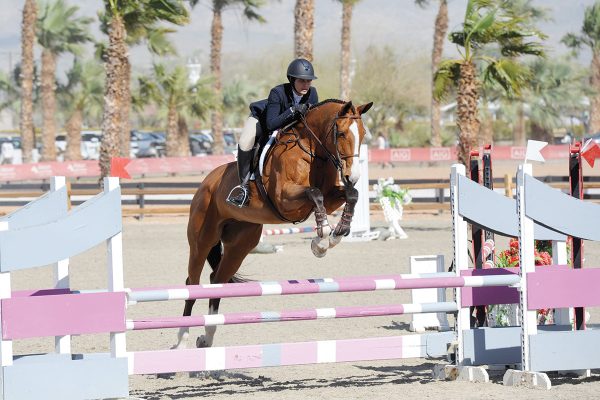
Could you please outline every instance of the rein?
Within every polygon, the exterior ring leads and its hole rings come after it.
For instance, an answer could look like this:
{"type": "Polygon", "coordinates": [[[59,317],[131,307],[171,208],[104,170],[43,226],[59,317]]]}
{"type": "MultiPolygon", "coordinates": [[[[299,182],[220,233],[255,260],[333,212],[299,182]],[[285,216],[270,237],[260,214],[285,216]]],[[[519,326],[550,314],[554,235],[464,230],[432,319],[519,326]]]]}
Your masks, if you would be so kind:
{"type": "Polygon", "coordinates": [[[330,160],[340,174],[340,177],[346,187],[349,183],[343,175],[341,160],[353,157],[358,157],[358,154],[343,156],[340,155],[339,149],[337,144],[338,142],[338,132],[336,123],[338,119],[361,119],[360,115],[341,116],[337,115],[334,119],[331,126],[328,130],[325,139],[329,136],[330,132],[334,131],[333,140],[336,151],[336,155],[332,154],[309,126],[305,116],[301,114],[301,120],[308,131],[325,152],[328,158],[323,159],[315,154],[313,154],[305,149],[300,145],[299,136],[296,140],[302,150],[311,156],[325,161],[330,160]]]}

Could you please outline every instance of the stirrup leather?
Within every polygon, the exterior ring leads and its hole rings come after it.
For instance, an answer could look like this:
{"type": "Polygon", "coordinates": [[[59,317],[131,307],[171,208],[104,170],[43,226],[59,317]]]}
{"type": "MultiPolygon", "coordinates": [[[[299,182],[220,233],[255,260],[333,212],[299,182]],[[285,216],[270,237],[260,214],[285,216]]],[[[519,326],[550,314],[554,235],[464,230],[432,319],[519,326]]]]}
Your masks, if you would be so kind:
{"type": "Polygon", "coordinates": [[[230,192],[226,200],[227,202],[236,206],[242,208],[246,206],[249,200],[249,190],[247,185],[238,185],[233,188],[230,192]]]}

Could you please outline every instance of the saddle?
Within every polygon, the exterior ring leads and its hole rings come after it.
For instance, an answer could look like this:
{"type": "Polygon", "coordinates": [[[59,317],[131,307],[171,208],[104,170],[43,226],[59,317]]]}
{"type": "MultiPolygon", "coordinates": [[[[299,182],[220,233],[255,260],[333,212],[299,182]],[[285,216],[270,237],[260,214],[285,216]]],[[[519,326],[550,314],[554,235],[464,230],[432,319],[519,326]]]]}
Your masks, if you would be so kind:
{"type": "Polygon", "coordinates": [[[287,130],[292,125],[296,123],[295,121],[282,128],[281,130],[268,134],[266,128],[265,111],[268,100],[264,99],[250,104],[251,115],[258,120],[256,127],[255,143],[253,149],[251,168],[251,180],[254,180],[258,190],[264,202],[268,204],[274,212],[282,221],[289,222],[296,224],[304,221],[310,216],[310,212],[304,219],[297,221],[293,221],[286,218],[282,215],[272,200],[269,196],[262,180],[262,175],[264,164],[268,158],[273,148],[272,144],[275,142],[278,132],[287,130]]]}

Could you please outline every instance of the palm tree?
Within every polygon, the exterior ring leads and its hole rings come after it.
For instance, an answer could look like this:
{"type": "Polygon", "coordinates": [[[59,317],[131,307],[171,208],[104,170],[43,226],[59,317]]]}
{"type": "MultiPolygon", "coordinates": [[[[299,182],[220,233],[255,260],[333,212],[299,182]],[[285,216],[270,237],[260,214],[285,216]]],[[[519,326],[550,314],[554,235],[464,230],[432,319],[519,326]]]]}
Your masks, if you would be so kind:
{"type": "Polygon", "coordinates": [[[104,18],[106,22],[109,41],[108,46],[103,53],[106,74],[104,102],[104,111],[102,121],[102,129],[103,133],[99,161],[101,173],[101,178],[110,175],[110,159],[119,155],[123,136],[128,137],[128,124],[130,101],[130,66],[128,56],[127,33],[127,27],[132,25],[131,20],[144,21],[146,27],[164,21],[178,25],[183,25],[189,21],[189,15],[182,0],[104,0],[105,6],[104,18]]]}
{"type": "Polygon", "coordinates": [[[33,105],[34,62],[34,57],[33,48],[35,40],[35,32],[37,16],[37,5],[35,0],[25,0],[23,11],[21,34],[21,96],[20,127],[23,162],[28,163],[32,161],[32,153],[34,144],[33,105]]]}
{"type": "MultiPolygon", "coordinates": [[[[445,38],[448,27],[448,11],[447,0],[439,0],[439,7],[435,22],[434,38],[432,54],[432,75],[436,72],[442,59],[444,38],[445,38]]],[[[440,103],[436,97],[432,95],[431,106],[431,145],[437,147],[441,146],[441,116],[440,103]]],[[[419,6],[423,7],[429,4],[429,0],[414,0],[419,6]]]]}
{"type": "MultiPolygon", "coordinates": [[[[531,28],[535,28],[534,24],[540,21],[549,21],[551,18],[549,9],[533,4],[533,0],[509,0],[506,4],[512,11],[516,15],[524,16],[526,21],[530,24],[531,28]]],[[[523,102],[518,99],[514,99],[518,108],[513,131],[513,145],[524,146],[526,143],[525,109],[525,106],[523,102]]]]}
{"type": "Polygon", "coordinates": [[[77,160],[81,159],[81,129],[86,116],[101,114],[102,110],[104,87],[102,74],[103,70],[101,65],[94,61],[82,62],[76,58],[70,71],[67,72],[67,84],[63,86],[59,86],[58,94],[61,101],[62,108],[66,110],[68,115],[65,128],[66,132],[66,145],[65,160],[77,160]]]}
{"type": "Polygon", "coordinates": [[[59,55],[66,52],[78,54],[81,49],[81,44],[93,40],[88,30],[91,18],[74,16],[80,8],[76,6],[69,6],[62,0],[56,0],[51,3],[46,3],[41,6],[41,13],[38,19],[37,28],[38,42],[43,47],[42,54],[41,84],[42,94],[43,123],[42,134],[42,161],[54,161],[56,157],[55,139],[56,133],[56,123],[55,119],[56,111],[56,60],[59,55]]]}
{"type": "MultiPolygon", "coordinates": [[[[20,96],[19,83],[14,73],[11,75],[7,74],[0,70],[0,112],[6,110],[10,110],[11,112],[15,112],[18,106],[22,104],[22,100],[20,104],[20,96]]],[[[18,73],[20,69],[18,65],[14,72],[18,73]]]]}
{"type": "MultiPolygon", "coordinates": [[[[159,56],[172,55],[176,54],[175,48],[167,38],[167,33],[173,33],[174,30],[158,25],[158,22],[150,7],[146,13],[140,13],[138,8],[126,10],[123,18],[127,34],[126,41],[128,48],[141,44],[145,42],[150,53],[159,56]]],[[[131,65],[128,59],[125,65],[124,87],[122,110],[122,117],[123,127],[119,139],[120,156],[124,157],[128,157],[130,152],[130,134],[131,92],[131,65]]],[[[101,31],[107,35],[108,29],[109,19],[106,13],[100,13],[101,27],[101,31]]],[[[187,22],[186,17],[172,22],[179,24],[187,22]]],[[[102,52],[104,46],[102,46],[99,51],[102,52]]]]}
{"type": "Polygon", "coordinates": [[[584,72],[566,60],[541,60],[537,59],[531,65],[533,79],[529,88],[523,92],[523,101],[529,105],[529,118],[534,139],[548,141],[552,139],[552,130],[560,128],[568,128],[564,122],[564,116],[579,116],[583,114],[586,107],[581,101],[581,95],[590,95],[593,91],[585,81],[584,72]]]}
{"type": "Polygon", "coordinates": [[[350,100],[350,89],[351,91],[350,82],[351,79],[350,74],[350,58],[351,28],[352,14],[354,5],[361,0],[337,0],[342,3],[342,20],[341,43],[341,55],[340,78],[340,99],[345,100],[350,100]]]}
{"type": "Polygon", "coordinates": [[[258,87],[251,84],[250,80],[237,78],[224,87],[223,94],[223,108],[225,116],[225,119],[229,126],[242,126],[248,114],[248,106],[252,99],[258,98],[259,92],[258,87]]]}
{"type": "Polygon", "coordinates": [[[210,82],[206,80],[200,80],[194,84],[189,82],[187,68],[180,66],[170,69],[161,64],[153,64],[153,77],[139,77],[139,83],[140,99],[153,102],[162,109],[166,111],[167,126],[166,145],[167,156],[186,156],[190,155],[187,120],[191,115],[203,119],[207,116],[214,103],[214,94],[210,88],[210,82]]]}
{"type": "MultiPolygon", "coordinates": [[[[243,7],[243,16],[248,20],[254,20],[262,23],[266,20],[256,11],[264,4],[264,0],[212,0],[212,6],[213,16],[211,28],[210,70],[214,80],[213,87],[216,101],[219,106],[214,109],[211,118],[212,131],[214,140],[213,151],[214,154],[223,154],[225,144],[223,134],[222,95],[222,76],[221,72],[222,44],[223,33],[224,29],[222,21],[222,13],[227,7],[239,5],[243,7]]],[[[197,0],[193,0],[192,4],[198,3],[197,0]]]]}
{"type": "Polygon", "coordinates": [[[516,15],[502,3],[498,5],[487,0],[468,0],[462,30],[450,33],[450,41],[457,45],[461,58],[442,62],[434,77],[434,95],[438,100],[444,97],[452,86],[458,86],[457,101],[457,123],[459,130],[458,161],[466,165],[472,147],[476,145],[480,124],[478,117],[478,105],[481,83],[475,62],[482,62],[483,80],[496,82],[510,95],[518,95],[527,84],[531,76],[529,69],[516,61],[516,56],[525,55],[543,56],[542,44],[530,40],[535,37],[544,38],[543,34],[529,27],[525,18],[516,15]],[[493,44],[499,46],[499,57],[491,57],[483,54],[483,50],[493,44]]]}
{"type": "Polygon", "coordinates": [[[294,29],[294,53],[296,58],[304,58],[310,61],[313,61],[313,44],[314,22],[314,0],[296,0],[296,3],[294,13],[295,20],[294,29]]]}
{"type": "Polygon", "coordinates": [[[590,133],[594,134],[600,131],[600,3],[596,2],[593,6],[586,7],[585,11],[583,24],[580,35],[569,33],[563,37],[562,42],[572,49],[576,52],[585,46],[589,47],[592,53],[590,80],[591,86],[596,93],[590,97],[590,118],[589,127],[590,133]]]}

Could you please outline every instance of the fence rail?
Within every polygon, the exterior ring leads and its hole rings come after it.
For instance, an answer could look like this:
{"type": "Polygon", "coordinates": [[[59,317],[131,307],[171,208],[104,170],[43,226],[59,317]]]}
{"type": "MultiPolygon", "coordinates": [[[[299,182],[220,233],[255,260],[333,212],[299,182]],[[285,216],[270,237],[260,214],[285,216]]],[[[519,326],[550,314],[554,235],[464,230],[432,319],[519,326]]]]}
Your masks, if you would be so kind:
{"type": "MultiPolygon", "coordinates": [[[[122,184],[123,210],[124,215],[141,217],[152,214],[167,215],[188,214],[191,198],[197,190],[199,182],[128,182],[122,184]]],[[[394,182],[402,187],[410,189],[414,201],[404,207],[406,211],[449,211],[449,179],[399,179],[394,182]],[[434,190],[434,195],[419,193],[414,191],[428,191],[434,190]]],[[[49,184],[44,182],[19,184],[15,183],[0,185],[0,215],[5,214],[33,199],[38,197],[49,189],[49,184]]],[[[69,197],[70,201],[75,205],[82,203],[85,198],[97,194],[100,189],[96,183],[68,183],[69,197]]],[[[590,193],[600,187],[600,177],[584,177],[584,199],[600,201],[600,193],[590,193]]],[[[494,189],[504,189],[505,196],[513,196],[515,189],[515,181],[514,177],[507,175],[502,178],[494,178],[494,189]]],[[[569,186],[568,176],[547,176],[537,178],[557,189],[567,190],[569,186]]],[[[371,210],[381,209],[374,193],[370,191],[371,210]]],[[[368,181],[370,187],[378,182],[372,179],[368,181]]]]}

